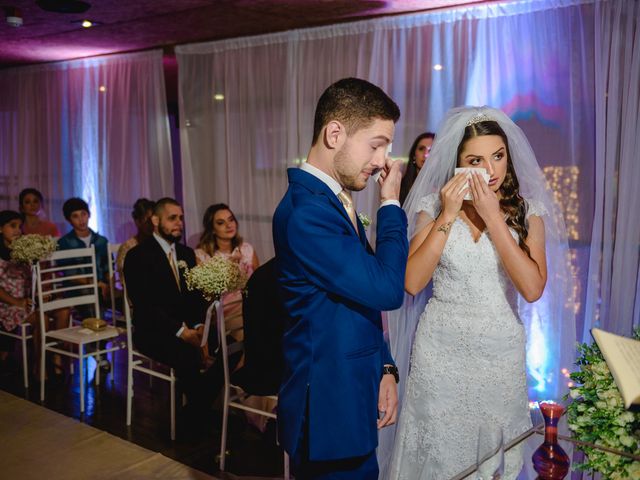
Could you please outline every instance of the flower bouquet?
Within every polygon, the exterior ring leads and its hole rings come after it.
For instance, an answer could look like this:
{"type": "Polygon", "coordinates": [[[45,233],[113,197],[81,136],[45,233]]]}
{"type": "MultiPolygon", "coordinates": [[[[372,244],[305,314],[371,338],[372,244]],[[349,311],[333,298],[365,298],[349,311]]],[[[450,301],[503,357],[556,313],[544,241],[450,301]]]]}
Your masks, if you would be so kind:
{"type": "Polygon", "coordinates": [[[31,288],[31,312],[35,310],[36,273],[34,267],[35,263],[46,258],[57,249],[57,242],[53,237],[36,234],[27,234],[19,237],[11,243],[11,248],[10,257],[13,261],[26,264],[30,266],[31,270],[32,283],[31,288]]]}
{"type": "MultiPolygon", "coordinates": [[[[576,362],[580,370],[571,374],[571,379],[575,382],[566,398],[570,396],[573,400],[567,408],[568,424],[576,439],[587,444],[577,446],[586,454],[585,461],[577,466],[578,470],[598,472],[608,479],[640,479],[640,461],[591,447],[590,444],[630,454],[637,455],[640,450],[640,413],[625,410],[624,403],[611,373],[597,344],[578,344],[579,357],[576,362]]],[[[640,339],[640,328],[634,334],[635,339],[640,339]]]]}
{"type": "Polygon", "coordinates": [[[19,237],[11,243],[11,251],[10,255],[11,259],[17,262],[29,264],[30,265],[45,258],[57,249],[57,242],[53,237],[36,234],[27,234],[19,237]]]}
{"type": "Polygon", "coordinates": [[[218,300],[226,293],[244,289],[247,281],[247,276],[238,263],[221,255],[214,255],[213,257],[197,266],[193,268],[189,269],[184,261],[178,262],[178,267],[185,270],[184,276],[188,290],[199,290],[207,301],[211,301],[218,300]]]}

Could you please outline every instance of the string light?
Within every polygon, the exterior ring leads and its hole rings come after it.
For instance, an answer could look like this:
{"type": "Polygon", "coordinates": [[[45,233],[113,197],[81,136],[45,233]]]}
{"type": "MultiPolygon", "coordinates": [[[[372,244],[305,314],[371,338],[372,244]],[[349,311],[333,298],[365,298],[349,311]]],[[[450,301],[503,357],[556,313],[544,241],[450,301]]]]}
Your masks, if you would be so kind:
{"type": "MultiPolygon", "coordinates": [[[[568,240],[580,241],[579,224],[579,202],[578,191],[580,171],[579,166],[548,166],[543,168],[544,173],[555,200],[562,212],[567,230],[568,240]]],[[[578,253],[576,249],[570,248],[567,254],[566,265],[573,280],[571,295],[566,299],[565,307],[573,310],[576,315],[581,309],[581,297],[580,284],[576,279],[580,278],[580,269],[578,263],[578,253]]]]}

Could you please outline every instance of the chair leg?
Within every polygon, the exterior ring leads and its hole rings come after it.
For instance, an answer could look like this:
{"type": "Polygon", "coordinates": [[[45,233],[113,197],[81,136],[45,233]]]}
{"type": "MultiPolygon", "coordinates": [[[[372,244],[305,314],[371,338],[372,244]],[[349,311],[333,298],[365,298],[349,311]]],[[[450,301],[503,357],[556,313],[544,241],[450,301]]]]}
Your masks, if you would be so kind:
{"type": "Polygon", "coordinates": [[[127,402],[126,423],[127,427],[131,425],[132,408],[133,388],[133,378],[132,359],[129,354],[128,364],[127,381],[127,402]]]}
{"type": "Polygon", "coordinates": [[[175,440],[175,415],[176,411],[175,400],[175,380],[173,377],[170,383],[170,397],[171,419],[171,441],[175,440]]]}
{"type": "Polygon", "coordinates": [[[44,342],[43,340],[41,349],[40,370],[40,399],[43,403],[45,396],[45,372],[46,350],[44,347],[44,342]]]}
{"type": "Polygon", "coordinates": [[[287,452],[285,450],[284,455],[284,474],[283,476],[284,480],[289,480],[290,476],[289,461],[289,457],[287,452]]]}
{"type": "MultiPolygon", "coordinates": [[[[101,361],[101,357],[102,356],[98,355],[94,358],[96,362],[95,376],[96,386],[100,386],[100,376],[101,378],[100,372],[101,370],[100,365],[101,361]]],[[[99,346],[96,348],[100,348],[99,346]]]]}
{"type": "Polygon", "coordinates": [[[225,466],[227,431],[228,422],[229,404],[229,389],[228,385],[225,385],[224,390],[223,418],[222,425],[221,437],[220,458],[220,463],[219,467],[220,471],[225,471],[225,466]]]}
{"type": "Polygon", "coordinates": [[[84,382],[84,352],[83,345],[78,345],[79,353],[79,374],[80,396],[80,412],[84,414],[85,407],[84,403],[85,399],[84,382]]]}
{"type": "Polygon", "coordinates": [[[116,351],[112,351],[114,352],[111,352],[111,367],[110,372],[107,373],[107,379],[108,379],[110,375],[110,378],[112,386],[115,382],[114,381],[114,375],[116,368],[116,351]]]}
{"type": "Polygon", "coordinates": [[[25,327],[22,325],[21,332],[22,353],[23,367],[23,376],[25,390],[29,388],[28,361],[26,337],[25,327]]]}

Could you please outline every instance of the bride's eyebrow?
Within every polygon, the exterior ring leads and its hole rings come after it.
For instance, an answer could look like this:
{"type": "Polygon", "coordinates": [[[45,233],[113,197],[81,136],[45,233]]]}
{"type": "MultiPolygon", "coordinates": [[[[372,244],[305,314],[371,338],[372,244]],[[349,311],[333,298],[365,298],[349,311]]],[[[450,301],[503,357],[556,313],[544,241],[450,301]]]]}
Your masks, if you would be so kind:
{"type": "Polygon", "coordinates": [[[503,147],[500,147],[497,151],[492,154],[493,155],[495,155],[505,149],[504,145],[503,147]]]}

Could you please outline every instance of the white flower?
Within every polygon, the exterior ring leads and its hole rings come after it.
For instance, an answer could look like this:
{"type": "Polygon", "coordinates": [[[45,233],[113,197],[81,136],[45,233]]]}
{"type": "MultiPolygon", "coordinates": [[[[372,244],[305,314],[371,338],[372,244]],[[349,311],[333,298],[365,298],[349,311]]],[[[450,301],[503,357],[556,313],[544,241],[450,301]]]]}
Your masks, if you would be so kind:
{"type": "Polygon", "coordinates": [[[237,262],[220,255],[214,255],[212,258],[191,269],[185,268],[184,277],[189,290],[199,290],[208,301],[218,299],[225,293],[241,290],[246,286],[247,276],[237,262]]]}
{"type": "Polygon", "coordinates": [[[619,440],[621,444],[627,447],[632,447],[636,441],[634,438],[628,435],[624,434],[619,437],[619,440]]]}
{"type": "Polygon", "coordinates": [[[57,249],[57,242],[53,237],[36,234],[27,234],[19,237],[11,243],[11,252],[10,256],[12,260],[23,263],[31,264],[37,261],[43,260],[45,258],[57,249]]]}
{"type": "Polygon", "coordinates": [[[177,267],[180,269],[188,269],[188,264],[183,260],[179,260],[177,263],[177,267]]]}
{"type": "Polygon", "coordinates": [[[367,214],[363,213],[358,213],[358,217],[360,221],[365,229],[372,224],[370,217],[367,214]]]}

